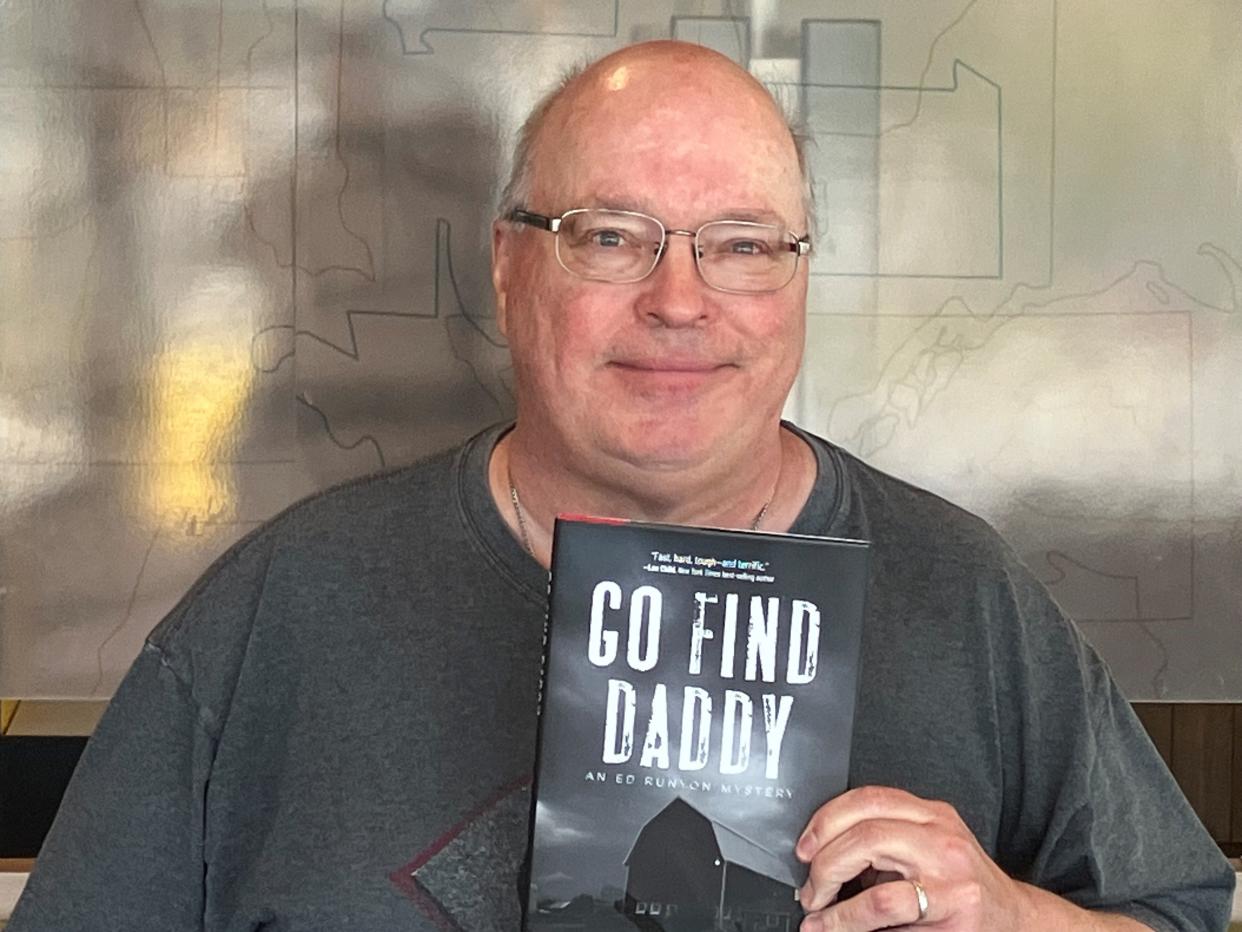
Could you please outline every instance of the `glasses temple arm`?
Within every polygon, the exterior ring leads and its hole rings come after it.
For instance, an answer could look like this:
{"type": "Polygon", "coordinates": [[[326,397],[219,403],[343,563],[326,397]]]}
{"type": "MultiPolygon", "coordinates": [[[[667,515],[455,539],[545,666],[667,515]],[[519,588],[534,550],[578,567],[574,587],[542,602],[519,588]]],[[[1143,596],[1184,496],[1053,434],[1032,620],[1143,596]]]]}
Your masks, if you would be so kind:
{"type": "Polygon", "coordinates": [[[552,217],[532,212],[519,208],[515,208],[506,215],[506,219],[512,222],[518,222],[553,232],[557,231],[561,223],[561,217],[552,217]]]}

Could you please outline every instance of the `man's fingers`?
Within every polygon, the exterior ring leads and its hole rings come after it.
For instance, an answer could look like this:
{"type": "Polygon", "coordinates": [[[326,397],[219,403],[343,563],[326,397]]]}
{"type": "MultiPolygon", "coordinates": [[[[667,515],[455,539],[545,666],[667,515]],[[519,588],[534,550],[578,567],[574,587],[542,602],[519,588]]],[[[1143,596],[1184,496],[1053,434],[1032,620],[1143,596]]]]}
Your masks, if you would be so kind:
{"type": "Polygon", "coordinates": [[[811,861],[808,879],[798,894],[804,911],[822,910],[839,893],[841,886],[870,868],[880,872],[893,872],[902,877],[920,876],[920,866],[928,857],[936,857],[950,840],[936,827],[902,820],[872,819],[850,828],[824,845],[811,861]]]}
{"type": "MultiPolygon", "coordinates": [[[[917,888],[908,880],[896,880],[875,885],[853,897],[807,917],[800,927],[800,932],[865,932],[915,924],[920,920],[920,906],[917,888]]],[[[929,911],[924,921],[935,921],[929,911]]]]}
{"type": "Polygon", "coordinates": [[[871,868],[864,876],[862,880],[862,888],[865,889],[880,884],[896,880],[904,879],[902,875],[895,871],[878,871],[871,868]]]}
{"type": "Polygon", "coordinates": [[[923,799],[905,791],[888,787],[868,786],[851,789],[821,806],[810,819],[795,848],[795,853],[801,860],[809,862],[825,844],[861,822],[871,819],[903,819],[911,822],[923,824],[945,817],[954,810],[946,804],[923,799]]]}

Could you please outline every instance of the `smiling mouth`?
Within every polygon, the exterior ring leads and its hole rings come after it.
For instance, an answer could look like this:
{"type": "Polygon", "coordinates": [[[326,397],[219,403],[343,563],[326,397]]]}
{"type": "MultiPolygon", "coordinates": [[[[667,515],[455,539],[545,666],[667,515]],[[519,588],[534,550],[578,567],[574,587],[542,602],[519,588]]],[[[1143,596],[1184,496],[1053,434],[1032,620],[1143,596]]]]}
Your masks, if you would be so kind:
{"type": "Polygon", "coordinates": [[[680,397],[696,397],[723,384],[727,374],[737,369],[733,364],[699,360],[675,359],[655,360],[619,360],[611,362],[609,366],[622,385],[639,397],[658,398],[663,402],[680,397]]]}
{"type": "Polygon", "coordinates": [[[670,360],[614,360],[611,365],[620,369],[633,372],[659,374],[663,373],[692,375],[705,374],[730,367],[729,364],[710,361],[668,359],[670,360]]]}

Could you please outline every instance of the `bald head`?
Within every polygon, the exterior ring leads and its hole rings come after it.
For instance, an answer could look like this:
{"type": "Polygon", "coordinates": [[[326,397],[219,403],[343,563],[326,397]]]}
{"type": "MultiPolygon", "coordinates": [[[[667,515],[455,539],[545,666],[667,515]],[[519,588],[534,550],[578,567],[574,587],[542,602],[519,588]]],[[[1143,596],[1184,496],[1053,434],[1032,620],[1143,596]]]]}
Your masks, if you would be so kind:
{"type": "Polygon", "coordinates": [[[557,184],[542,167],[555,164],[575,137],[606,127],[632,127],[634,148],[678,146],[677,137],[645,141],[640,134],[646,118],[666,114],[686,134],[692,134],[728,115],[746,128],[735,145],[760,150],[770,158],[774,172],[792,167],[800,193],[800,217],[788,219],[804,231],[813,231],[814,215],[812,191],[805,154],[806,135],[797,131],[764,86],[732,60],[704,46],[670,40],[659,40],[626,47],[572,72],[537,105],[520,130],[509,180],[501,197],[500,216],[506,216],[513,208],[537,203],[542,210],[552,206],[539,201],[555,193],[546,189],[557,184]]]}

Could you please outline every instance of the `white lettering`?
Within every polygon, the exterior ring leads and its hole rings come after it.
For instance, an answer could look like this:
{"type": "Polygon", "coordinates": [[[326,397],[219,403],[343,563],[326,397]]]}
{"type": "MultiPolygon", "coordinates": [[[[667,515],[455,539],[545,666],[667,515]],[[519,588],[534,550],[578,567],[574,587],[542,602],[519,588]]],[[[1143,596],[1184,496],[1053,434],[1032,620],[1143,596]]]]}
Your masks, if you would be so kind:
{"type": "Polygon", "coordinates": [[[654,688],[651,703],[651,713],[640,759],[640,766],[669,769],[669,736],[666,688],[664,684],[657,684],[654,688]]]}
{"type": "Polygon", "coordinates": [[[615,610],[620,607],[622,593],[619,584],[610,580],[603,580],[596,585],[592,594],[590,616],[588,658],[593,665],[604,667],[609,665],[616,659],[617,653],[618,634],[614,631],[603,631],[603,614],[606,600],[608,609],[615,610]]]}
{"type": "Polygon", "coordinates": [[[659,590],[652,586],[640,586],[632,593],[629,620],[629,634],[627,650],[627,662],[632,669],[642,672],[652,670],[658,661],[662,605],[662,596],[659,590]],[[645,653],[642,643],[644,632],[646,636],[645,653]]]}
{"type": "Polygon", "coordinates": [[[608,764],[619,764],[628,762],[632,755],[634,727],[636,708],[636,696],[634,686],[625,680],[610,679],[608,684],[603,755],[603,763],[608,764]],[[622,719],[618,728],[618,716],[622,719]]]}
{"type": "Polygon", "coordinates": [[[706,690],[697,687],[685,686],[683,692],[682,721],[679,752],[679,768],[684,771],[700,770],[704,768],[708,762],[712,701],[710,695],[706,690]]]}
{"type": "Polygon", "coordinates": [[[745,772],[749,765],[750,741],[753,717],[752,700],[745,693],[735,690],[726,690],[720,768],[721,774],[736,774],[745,772]]]}
{"type": "Polygon", "coordinates": [[[812,603],[801,600],[793,600],[792,607],[791,630],[786,680],[788,684],[797,685],[808,684],[814,679],[817,671],[817,659],[820,636],[820,612],[817,606],[812,603]],[[806,642],[804,658],[803,651],[804,624],[806,642]]]}
{"type": "Polygon", "coordinates": [[[748,628],[745,679],[754,682],[759,674],[765,682],[775,682],[776,674],[776,654],[780,599],[772,596],[767,600],[768,608],[765,616],[762,596],[752,596],[748,628]]]}
{"type": "Polygon", "coordinates": [[[772,694],[763,694],[762,700],[766,741],[766,752],[765,775],[767,779],[774,780],[778,778],[781,747],[794,698],[788,695],[778,698],[772,694]]]}
{"type": "Polygon", "coordinates": [[[725,616],[722,636],[721,677],[727,679],[732,679],[734,675],[734,654],[737,635],[737,621],[739,597],[736,593],[727,593],[725,600],[725,616]]]}
{"type": "Polygon", "coordinates": [[[696,602],[696,608],[691,630],[690,655],[688,670],[689,675],[700,675],[702,667],[702,659],[703,641],[713,639],[716,635],[706,627],[704,622],[707,604],[713,604],[718,602],[718,597],[701,592],[696,592],[694,597],[696,602]]]}

